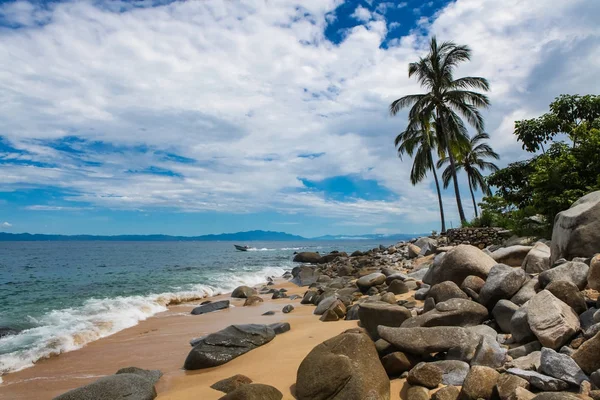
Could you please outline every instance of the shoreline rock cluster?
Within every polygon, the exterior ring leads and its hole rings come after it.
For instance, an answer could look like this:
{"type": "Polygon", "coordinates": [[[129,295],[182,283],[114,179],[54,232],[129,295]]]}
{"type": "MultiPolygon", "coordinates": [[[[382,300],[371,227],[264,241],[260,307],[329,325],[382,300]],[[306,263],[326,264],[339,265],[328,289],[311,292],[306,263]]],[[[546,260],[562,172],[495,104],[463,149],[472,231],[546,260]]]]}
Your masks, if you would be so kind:
{"type": "MultiPolygon", "coordinates": [[[[558,227],[551,241],[530,242],[529,238],[508,240],[504,247],[494,246],[483,249],[465,244],[450,246],[433,238],[425,238],[350,254],[335,252],[323,256],[316,253],[298,253],[294,260],[301,263],[283,277],[307,289],[299,302],[304,306],[314,306],[314,314],[326,323],[342,320],[358,320],[358,326],[319,344],[307,355],[298,368],[294,396],[299,399],[389,400],[391,379],[405,378],[407,383],[405,398],[409,400],[517,400],[600,399],[600,304],[597,291],[600,287],[600,229],[584,237],[564,220],[574,221],[586,227],[600,227],[600,211],[600,195],[593,197],[597,203],[579,202],[556,219],[558,227]],[[563,249],[560,254],[551,253],[551,249],[563,249]]],[[[272,325],[233,325],[225,329],[195,340],[185,365],[186,369],[206,368],[222,364],[274,339],[278,331],[272,325]]],[[[249,378],[237,376],[229,378],[236,386],[222,399],[281,399],[284,395],[272,386],[249,383],[249,378]]],[[[272,280],[260,288],[239,287],[231,295],[248,301],[261,294],[288,299],[285,289],[274,289],[272,280]]],[[[215,302],[199,306],[192,311],[197,314],[215,302]]],[[[279,324],[279,333],[290,330],[289,324],[279,324]]],[[[226,304],[212,305],[213,312],[226,304]]],[[[74,400],[83,397],[58,398],[74,400]]]]}

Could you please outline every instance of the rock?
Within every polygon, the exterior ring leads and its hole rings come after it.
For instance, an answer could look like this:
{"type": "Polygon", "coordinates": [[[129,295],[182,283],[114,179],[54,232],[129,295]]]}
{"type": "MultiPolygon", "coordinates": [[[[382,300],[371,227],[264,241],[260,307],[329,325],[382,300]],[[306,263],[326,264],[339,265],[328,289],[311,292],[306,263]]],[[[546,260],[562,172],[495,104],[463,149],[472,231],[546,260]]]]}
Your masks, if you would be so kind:
{"type": "Polygon", "coordinates": [[[280,400],[283,398],[283,394],[277,389],[271,386],[262,384],[251,383],[251,384],[242,385],[233,391],[222,397],[218,400],[280,400]]]}
{"type": "Polygon", "coordinates": [[[19,331],[9,327],[6,327],[0,326],[0,338],[11,335],[15,335],[19,333],[19,331]]]}
{"type": "Polygon", "coordinates": [[[313,267],[307,266],[300,266],[293,269],[291,282],[299,286],[309,286],[315,283],[319,277],[320,273],[318,269],[313,267]]]}
{"type": "Polygon", "coordinates": [[[423,287],[419,289],[415,292],[414,297],[417,300],[425,300],[429,292],[430,288],[427,286],[428,287],[423,287]]]}
{"type": "Polygon", "coordinates": [[[156,384],[163,375],[160,370],[147,370],[136,367],[126,367],[118,370],[114,375],[125,374],[134,374],[142,377],[148,380],[153,384],[156,384]]]}
{"type": "Polygon", "coordinates": [[[423,280],[423,279],[428,272],[429,268],[422,268],[414,272],[409,273],[408,276],[408,277],[413,278],[416,280],[423,280]]]}
{"type": "Polygon", "coordinates": [[[545,289],[552,293],[554,296],[568,305],[579,315],[586,311],[587,307],[584,296],[579,290],[577,286],[571,282],[565,281],[554,281],[547,285],[545,289]]]}
{"type": "Polygon", "coordinates": [[[301,252],[297,254],[296,254],[294,258],[293,259],[294,262],[309,263],[315,264],[318,263],[321,258],[321,254],[314,252],[301,252]]]}
{"type": "Polygon", "coordinates": [[[397,327],[401,326],[404,321],[412,317],[412,315],[410,311],[404,307],[396,305],[392,305],[381,302],[377,302],[373,303],[365,303],[361,304],[358,312],[361,326],[365,328],[368,334],[376,341],[379,337],[377,330],[378,326],[382,326],[397,327]]]}
{"type": "Polygon", "coordinates": [[[541,361],[541,351],[535,351],[531,353],[521,357],[515,359],[506,364],[511,368],[515,368],[525,370],[529,370],[536,371],[540,367],[541,361]]]}
{"type": "Polygon", "coordinates": [[[419,316],[407,319],[400,325],[405,328],[414,327],[452,326],[474,326],[479,325],[488,318],[488,311],[484,306],[469,300],[454,298],[441,302],[436,304],[434,309],[419,316]]]}
{"type": "Polygon", "coordinates": [[[228,308],[230,304],[230,300],[223,300],[219,301],[213,302],[207,304],[196,307],[190,312],[194,315],[199,315],[220,310],[228,308]]]}
{"type": "MultiPolygon", "coordinates": [[[[232,292],[231,297],[234,298],[247,298],[253,295],[254,295],[258,294],[256,290],[250,287],[246,286],[239,286],[232,292]]],[[[209,304],[213,304],[215,303],[211,303],[209,304]]]]}
{"type": "Polygon", "coordinates": [[[282,312],[286,314],[292,312],[294,309],[295,308],[291,305],[287,305],[283,307],[282,312]]]}
{"type": "Polygon", "coordinates": [[[596,323],[593,318],[594,314],[598,311],[597,309],[593,307],[580,314],[580,317],[579,315],[582,330],[586,330],[596,323]]]}
{"type": "Polygon", "coordinates": [[[54,400],[113,400],[117,399],[146,400],[151,400],[157,397],[153,381],[137,373],[121,373],[103,377],[89,384],[69,391],[54,398],[54,400]]]}
{"type": "Polygon", "coordinates": [[[275,311],[271,310],[266,312],[260,315],[264,316],[270,316],[275,315],[275,311]]]}
{"type": "Polygon", "coordinates": [[[315,304],[315,301],[318,296],[318,292],[315,290],[308,290],[303,296],[302,301],[301,299],[301,304],[315,304]]]}
{"type": "Polygon", "coordinates": [[[477,348],[482,338],[480,334],[470,331],[466,328],[458,327],[440,327],[418,328],[395,328],[384,326],[378,326],[378,332],[381,337],[393,345],[399,350],[416,355],[426,355],[439,352],[445,352],[451,350],[455,353],[462,356],[462,361],[470,361],[474,356],[477,348]]]}
{"type": "Polygon", "coordinates": [[[421,248],[413,244],[409,244],[408,247],[408,257],[409,259],[416,258],[419,254],[421,252],[421,248]]]}
{"type": "Polygon", "coordinates": [[[447,385],[462,386],[463,383],[470,369],[469,364],[465,362],[457,360],[442,360],[429,363],[434,365],[442,370],[442,384],[447,385]]]}
{"type": "Polygon", "coordinates": [[[466,277],[460,286],[461,290],[465,291],[465,289],[469,289],[476,293],[479,293],[481,289],[484,285],[486,281],[478,276],[474,276],[472,275],[466,277]]]}
{"type": "Polygon", "coordinates": [[[271,299],[275,299],[288,298],[288,296],[284,291],[280,290],[275,290],[272,295],[271,299]]]}
{"type": "Polygon", "coordinates": [[[575,284],[582,291],[587,285],[587,279],[589,268],[587,264],[580,262],[568,262],[543,272],[538,277],[541,288],[544,288],[553,281],[568,281],[575,284]]]}
{"type": "Polygon", "coordinates": [[[459,288],[457,284],[451,281],[447,281],[432,286],[427,294],[427,298],[433,298],[436,303],[442,302],[453,298],[468,299],[468,296],[459,288]]]}
{"type": "Polygon", "coordinates": [[[476,350],[475,355],[471,361],[471,365],[477,365],[495,368],[503,366],[506,360],[507,350],[500,346],[496,339],[496,335],[490,336],[484,335],[476,350]]]}
{"type": "Polygon", "coordinates": [[[419,237],[414,243],[414,245],[420,248],[422,248],[426,245],[431,245],[437,247],[438,245],[438,241],[429,237],[419,237]]]}
{"type": "Polygon", "coordinates": [[[511,332],[511,320],[514,314],[519,308],[519,306],[508,300],[503,299],[498,301],[492,311],[492,314],[497,324],[500,328],[502,332],[509,333],[511,332]]]}
{"type": "Polygon", "coordinates": [[[516,392],[517,388],[529,389],[530,386],[528,381],[515,375],[505,373],[500,375],[496,384],[496,388],[498,396],[501,400],[510,400],[512,395],[516,392]]]}
{"type": "Polygon", "coordinates": [[[459,398],[463,400],[491,399],[495,387],[500,375],[498,372],[491,368],[483,366],[472,366],[463,384],[459,398]]]}
{"type": "Polygon", "coordinates": [[[421,256],[425,257],[436,253],[437,251],[437,246],[432,244],[430,244],[428,243],[421,247],[420,248],[419,256],[421,256]]]}
{"type": "Polygon", "coordinates": [[[467,276],[472,275],[486,279],[489,271],[496,263],[494,259],[487,255],[476,247],[468,245],[459,245],[447,252],[438,262],[434,261],[433,265],[423,279],[424,282],[432,285],[447,281],[452,281],[458,285],[462,283],[467,276]]]}
{"type": "Polygon", "coordinates": [[[460,389],[455,386],[446,386],[437,391],[432,397],[433,400],[457,400],[459,396],[460,392],[460,389]]]}
{"type": "Polygon", "coordinates": [[[559,391],[564,390],[568,388],[568,384],[561,380],[533,371],[524,370],[515,368],[511,368],[506,371],[509,373],[520,377],[526,380],[534,387],[540,390],[545,391],[559,391]]]}
{"type": "Polygon", "coordinates": [[[225,393],[229,393],[235,390],[241,386],[252,383],[252,379],[240,374],[238,374],[233,376],[219,381],[210,386],[211,388],[225,393]]]}
{"type": "Polygon", "coordinates": [[[509,299],[516,294],[528,278],[525,272],[519,268],[514,268],[502,264],[498,264],[491,268],[485,283],[479,294],[479,302],[490,309],[501,299],[509,299]]]}
{"type": "Polygon", "coordinates": [[[390,381],[379,359],[374,345],[367,335],[359,333],[344,333],[330,339],[315,347],[302,362],[298,370],[296,385],[296,396],[298,400],[339,399],[355,400],[370,399],[390,399],[390,381]]]}
{"type": "Polygon", "coordinates": [[[578,316],[568,305],[558,299],[547,290],[543,290],[534,296],[527,304],[527,321],[532,331],[544,347],[548,347],[554,349],[558,349],[568,341],[580,328],[580,324],[578,316]]]}
{"type": "Polygon", "coordinates": [[[406,399],[409,400],[430,400],[429,391],[427,388],[420,386],[410,386],[407,391],[407,395],[406,399]]]}
{"type": "Polygon", "coordinates": [[[536,273],[540,273],[550,268],[550,255],[551,251],[549,246],[542,242],[537,242],[529,252],[523,261],[521,267],[526,272],[531,274],[536,273]]]}
{"type": "Polygon", "coordinates": [[[396,298],[394,294],[389,292],[382,295],[381,300],[383,302],[390,304],[396,304],[396,298]]]}
{"type": "Polygon", "coordinates": [[[272,329],[277,335],[284,333],[290,330],[291,328],[290,324],[287,322],[276,322],[278,323],[269,324],[268,327],[272,329]]]}
{"type": "MultiPolygon", "coordinates": [[[[514,359],[518,359],[522,357],[526,356],[534,352],[540,352],[542,347],[540,341],[535,341],[527,343],[521,346],[515,347],[509,350],[508,351],[508,355],[514,359]]],[[[534,368],[537,369],[540,363],[539,359],[541,356],[541,352],[535,365],[537,366],[534,368]]],[[[532,369],[530,368],[522,368],[525,369],[532,369]]],[[[518,367],[521,368],[523,367],[518,367]]]]}
{"type": "Polygon", "coordinates": [[[188,355],[183,366],[187,370],[194,370],[208,368],[218,366],[226,363],[237,357],[269,342],[275,337],[275,331],[267,325],[249,324],[245,325],[232,325],[220,331],[208,335],[202,338],[199,343],[195,345],[188,355]]]}
{"type": "Polygon", "coordinates": [[[512,267],[521,267],[524,261],[528,254],[532,250],[531,246],[516,245],[512,246],[501,248],[491,253],[492,258],[499,264],[505,264],[512,267]]]}
{"type": "Polygon", "coordinates": [[[436,388],[442,381],[442,370],[436,366],[429,363],[421,362],[414,367],[410,370],[407,378],[407,382],[412,385],[417,385],[432,389],[436,388]]]}
{"type": "Polygon", "coordinates": [[[582,382],[589,379],[573,359],[567,355],[561,354],[549,348],[542,348],[541,353],[541,363],[539,372],[577,386],[582,382]]]}
{"type": "Polygon", "coordinates": [[[383,366],[387,374],[391,377],[395,377],[399,376],[403,373],[410,370],[414,364],[412,360],[412,357],[410,358],[402,352],[394,351],[382,357],[381,360],[383,366]]]}
{"type": "Polygon", "coordinates": [[[600,191],[596,191],[588,194],[579,199],[568,209],[557,214],[554,221],[551,249],[551,257],[550,264],[554,264],[556,260],[562,257],[569,259],[576,257],[588,257],[600,252],[600,191]]]}
{"type": "Polygon", "coordinates": [[[371,287],[383,284],[385,282],[386,276],[381,273],[373,273],[362,277],[358,279],[356,283],[359,289],[364,293],[371,287]]]}
{"type": "Polygon", "coordinates": [[[534,340],[536,337],[530,327],[528,320],[528,308],[529,302],[520,307],[520,309],[516,310],[511,319],[510,324],[510,332],[513,338],[517,343],[521,343],[534,340]]]}
{"type": "Polygon", "coordinates": [[[264,301],[260,296],[252,295],[245,300],[244,305],[245,306],[252,306],[257,305],[260,303],[264,302],[264,301]]]}
{"type": "Polygon", "coordinates": [[[395,279],[389,284],[388,291],[396,295],[407,293],[409,292],[409,289],[406,283],[398,279],[395,279]]]}
{"type": "Polygon", "coordinates": [[[358,250],[354,251],[350,256],[351,257],[358,257],[363,256],[363,252],[362,252],[358,250]]]}
{"type": "Polygon", "coordinates": [[[600,332],[593,337],[585,342],[579,348],[573,355],[573,358],[576,362],[586,374],[590,374],[600,369],[600,332]]]}
{"type": "Polygon", "coordinates": [[[347,312],[345,320],[359,320],[359,313],[360,305],[358,304],[353,304],[348,310],[347,308],[347,312]]]}
{"type": "Polygon", "coordinates": [[[524,304],[532,298],[537,292],[536,290],[539,286],[539,282],[537,277],[535,277],[525,283],[521,288],[510,300],[514,303],[520,306],[524,304]]]}
{"type": "Polygon", "coordinates": [[[573,394],[569,393],[562,392],[560,393],[554,393],[548,392],[546,393],[541,393],[533,397],[531,400],[581,400],[581,398],[573,394]]]}
{"type": "Polygon", "coordinates": [[[328,309],[323,313],[319,319],[320,321],[325,322],[334,322],[339,320],[340,318],[337,313],[333,310],[332,309],[328,309]]]}
{"type": "Polygon", "coordinates": [[[327,311],[331,306],[334,303],[338,300],[336,296],[332,296],[324,299],[319,302],[316,308],[313,313],[316,315],[321,315],[327,311]]]}
{"type": "Polygon", "coordinates": [[[590,261],[590,267],[588,273],[588,284],[590,288],[595,290],[600,291],[600,254],[596,254],[590,261]]]}

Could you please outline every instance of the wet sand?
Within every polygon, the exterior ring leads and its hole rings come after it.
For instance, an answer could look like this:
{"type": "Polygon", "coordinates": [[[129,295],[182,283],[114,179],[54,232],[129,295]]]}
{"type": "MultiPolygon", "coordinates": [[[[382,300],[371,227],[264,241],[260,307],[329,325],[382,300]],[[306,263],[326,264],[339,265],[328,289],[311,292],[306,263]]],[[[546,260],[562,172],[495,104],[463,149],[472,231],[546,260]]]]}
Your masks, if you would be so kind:
{"type": "MultiPolygon", "coordinates": [[[[120,368],[134,366],[146,369],[160,369],[164,374],[156,386],[159,400],[218,399],[225,394],[209,388],[213,383],[236,374],[244,374],[256,382],[274,386],[284,394],[284,399],[293,399],[293,386],[295,382],[297,369],[304,358],[316,345],[348,329],[357,327],[357,321],[322,322],[313,314],[314,305],[300,305],[300,299],[293,300],[285,299],[270,300],[270,295],[264,295],[265,302],[257,306],[243,307],[244,299],[230,299],[233,307],[217,312],[196,316],[188,313],[200,302],[170,306],[168,311],[158,314],[135,326],[89,344],[82,349],[39,361],[31,368],[4,376],[4,382],[0,387],[0,399],[22,400],[37,399],[50,399],[73,388],[87,384],[103,376],[113,374],[120,368]],[[191,348],[189,340],[224,328],[232,324],[256,323],[265,324],[281,321],[290,322],[291,331],[277,336],[269,343],[218,367],[196,371],[183,371],[182,365],[191,348]],[[296,308],[289,314],[281,314],[281,308],[290,303],[296,308]],[[277,312],[272,316],[260,316],[269,309],[277,312]]],[[[289,294],[303,294],[306,289],[287,283],[278,283],[276,287],[285,287],[289,294]]],[[[392,399],[398,399],[405,382],[397,379],[392,381],[392,399]]],[[[211,300],[229,299],[229,295],[221,295],[211,300]]],[[[398,298],[409,298],[407,294],[398,298]]]]}

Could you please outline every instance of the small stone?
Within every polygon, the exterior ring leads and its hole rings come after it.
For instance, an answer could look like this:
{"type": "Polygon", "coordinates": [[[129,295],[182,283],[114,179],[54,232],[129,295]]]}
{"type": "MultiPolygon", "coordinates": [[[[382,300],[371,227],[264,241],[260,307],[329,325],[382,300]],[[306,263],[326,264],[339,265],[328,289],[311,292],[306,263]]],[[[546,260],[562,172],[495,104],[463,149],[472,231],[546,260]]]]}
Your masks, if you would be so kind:
{"type": "Polygon", "coordinates": [[[457,400],[459,396],[460,392],[459,388],[455,386],[446,386],[437,391],[432,397],[432,400],[457,400]]]}
{"type": "Polygon", "coordinates": [[[294,309],[295,308],[291,305],[287,305],[283,307],[282,312],[286,314],[292,312],[294,309]]]}
{"type": "Polygon", "coordinates": [[[418,385],[423,386],[427,388],[432,389],[436,388],[442,381],[442,370],[436,366],[428,363],[421,362],[414,367],[410,370],[408,375],[407,382],[412,385],[418,385]]]}
{"type": "Polygon", "coordinates": [[[212,388],[219,391],[226,393],[232,392],[239,387],[243,385],[252,383],[252,379],[240,374],[238,374],[233,376],[219,381],[210,386],[212,388]]]}
{"type": "Polygon", "coordinates": [[[529,389],[530,386],[528,381],[515,375],[505,373],[505,374],[500,375],[496,384],[496,388],[499,396],[501,400],[509,400],[514,393],[515,393],[517,388],[529,389]]]}
{"type": "Polygon", "coordinates": [[[461,400],[477,400],[481,398],[485,399],[489,399],[491,398],[500,375],[497,371],[491,368],[483,366],[472,366],[463,384],[460,396],[461,400]]]}

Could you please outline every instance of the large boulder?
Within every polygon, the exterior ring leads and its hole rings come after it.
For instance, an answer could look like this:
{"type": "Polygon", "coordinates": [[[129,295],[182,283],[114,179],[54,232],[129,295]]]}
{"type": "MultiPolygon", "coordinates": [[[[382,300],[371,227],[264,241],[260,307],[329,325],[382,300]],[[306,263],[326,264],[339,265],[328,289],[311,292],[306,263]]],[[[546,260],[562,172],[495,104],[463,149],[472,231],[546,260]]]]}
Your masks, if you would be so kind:
{"type": "Polygon", "coordinates": [[[364,276],[358,279],[356,283],[358,287],[362,292],[366,292],[371,287],[380,285],[385,283],[386,277],[383,273],[372,273],[364,276]]]}
{"type": "Polygon", "coordinates": [[[600,333],[597,333],[596,335],[582,344],[572,357],[585,373],[589,375],[600,369],[600,333]]]}
{"type": "Polygon", "coordinates": [[[501,264],[505,264],[514,267],[520,267],[528,254],[532,250],[532,246],[513,245],[515,246],[504,247],[496,250],[492,252],[491,256],[497,263],[501,264]]]}
{"type": "Polygon", "coordinates": [[[374,341],[379,338],[378,331],[378,326],[382,326],[397,327],[401,326],[404,321],[412,317],[411,311],[404,307],[395,304],[393,305],[383,302],[375,302],[371,303],[362,303],[358,311],[358,314],[361,324],[374,341]]]}
{"type": "Polygon", "coordinates": [[[423,280],[426,283],[432,285],[446,281],[452,281],[458,285],[462,283],[467,276],[472,275],[486,279],[489,272],[492,267],[497,264],[495,260],[476,247],[469,245],[459,245],[446,252],[442,257],[438,256],[434,262],[433,266],[429,269],[423,280]]]}
{"type": "Polygon", "coordinates": [[[228,308],[230,304],[230,300],[220,300],[222,301],[217,301],[196,307],[192,310],[191,314],[195,315],[199,315],[220,310],[228,308]]]}
{"type": "Polygon", "coordinates": [[[544,271],[550,268],[550,256],[551,252],[550,247],[543,242],[537,242],[529,252],[523,261],[521,266],[526,272],[531,274],[535,273],[539,273],[544,271]]]}
{"type": "Polygon", "coordinates": [[[510,333],[511,329],[511,320],[514,314],[520,307],[508,300],[503,299],[503,300],[498,301],[492,310],[492,314],[497,324],[501,331],[506,333],[510,333]]]}
{"type": "Polygon", "coordinates": [[[521,288],[510,300],[514,303],[521,306],[531,299],[537,292],[539,288],[539,281],[537,277],[534,277],[526,282],[521,288]]]}
{"type": "Polygon", "coordinates": [[[250,324],[245,325],[232,325],[220,331],[208,335],[200,339],[190,352],[185,360],[184,367],[187,370],[194,370],[208,368],[218,366],[226,363],[237,357],[269,342],[275,337],[276,333],[272,328],[266,325],[250,324]]]}
{"type": "Polygon", "coordinates": [[[279,390],[274,387],[268,385],[253,383],[242,385],[241,386],[222,397],[218,400],[280,400],[283,398],[283,394],[279,390]]]}
{"type": "Polygon", "coordinates": [[[562,380],[575,386],[579,386],[584,381],[589,379],[577,364],[570,356],[560,353],[548,348],[541,348],[541,363],[539,372],[543,373],[552,377],[562,380]]]}
{"type": "Polygon", "coordinates": [[[438,367],[434,365],[429,363],[421,362],[409,371],[407,378],[407,382],[412,385],[416,385],[423,386],[427,388],[432,389],[436,388],[442,381],[443,371],[438,367]]]}
{"type": "Polygon", "coordinates": [[[587,285],[587,280],[589,269],[588,265],[582,262],[567,262],[543,272],[538,277],[541,288],[545,288],[549,283],[556,281],[567,281],[576,285],[582,291],[587,285]]]}
{"type": "Polygon", "coordinates": [[[580,329],[580,323],[578,315],[566,304],[558,299],[547,290],[543,290],[534,296],[527,304],[527,321],[532,331],[544,347],[548,347],[556,350],[569,341],[580,329]]]}
{"type": "Polygon", "coordinates": [[[454,298],[464,299],[468,299],[467,294],[462,291],[457,284],[451,281],[446,281],[433,285],[428,292],[426,298],[432,298],[436,303],[445,301],[454,298]]]}
{"type": "Polygon", "coordinates": [[[395,328],[383,326],[379,326],[378,330],[379,336],[396,347],[398,350],[415,355],[428,355],[434,353],[451,351],[452,353],[457,355],[460,360],[469,362],[474,356],[478,346],[482,339],[482,335],[461,327],[441,327],[395,328]]]}
{"type": "Polygon", "coordinates": [[[54,400],[137,400],[153,400],[156,396],[156,392],[154,387],[155,381],[141,374],[135,373],[121,373],[103,377],[89,384],[69,391],[54,398],[54,400]]]}
{"type": "Polygon", "coordinates": [[[324,342],[315,347],[300,364],[297,375],[296,388],[296,399],[301,400],[361,400],[365,399],[380,400],[390,400],[390,381],[379,359],[374,343],[367,335],[359,333],[343,333],[324,342]]]}
{"type": "Polygon", "coordinates": [[[500,375],[497,371],[491,368],[483,366],[472,366],[463,384],[459,398],[463,400],[491,399],[494,392],[495,387],[500,375]]]}
{"type": "Polygon", "coordinates": [[[595,255],[590,262],[590,266],[588,274],[588,284],[590,288],[595,290],[600,291],[600,254],[595,255]]]}
{"type": "Polygon", "coordinates": [[[311,263],[315,264],[319,262],[321,258],[321,254],[314,252],[301,252],[297,254],[296,254],[293,260],[295,262],[307,263],[311,263]]]}
{"type": "Polygon", "coordinates": [[[587,305],[583,293],[579,291],[578,287],[571,282],[565,281],[554,281],[547,285],[545,289],[552,293],[556,297],[571,307],[577,314],[581,314],[587,310],[587,305]]]}
{"type": "Polygon", "coordinates": [[[466,299],[453,298],[446,301],[442,302],[436,304],[434,309],[415,317],[405,320],[401,326],[406,328],[413,327],[455,326],[461,326],[463,327],[479,325],[488,318],[488,310],[482,305],[466,299]]]}
{"type": "Polygon", "coordinates": [[[570,260],[575,257],[589,257],[600,252],[600,191],[596,191],[588,194],[579,199],[568,209],[559,213],[555,218],[552,235],[551,256],[550,265],[560,258],[570,260]]]}
{"type": "Polygon", "coordinates": [[[411,259],[417,257],[421,251],[421,248],[413,244],[409,244],[407,247],[408,251],[408,258],[411,259]]]}
{"type": "Polygon", "coordinates": [[[301,266],[299,267],[295,267],[292,271],[292,277],[291,282],[299,286],[309,286],[314,283],[316,283],[321,274],[318,269],[313,267],[307,266],[301,266]]]}
{"type": "Polygon", "coordinates": [[[498,264],[491,268],[491,269],[484,285],[479,294],[479,302],[488,308],[492,309],[499,300],[504,299],[509,299],[519,291],[519,290],[528,279],[525,271],[520,268],[515,268],[502,264],[498,264]]]}

